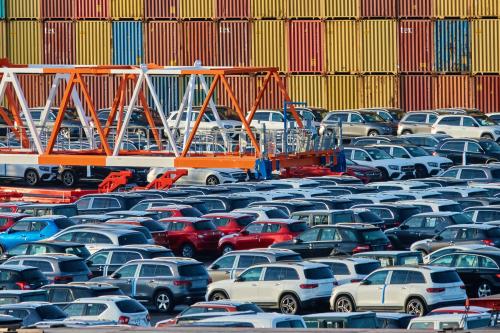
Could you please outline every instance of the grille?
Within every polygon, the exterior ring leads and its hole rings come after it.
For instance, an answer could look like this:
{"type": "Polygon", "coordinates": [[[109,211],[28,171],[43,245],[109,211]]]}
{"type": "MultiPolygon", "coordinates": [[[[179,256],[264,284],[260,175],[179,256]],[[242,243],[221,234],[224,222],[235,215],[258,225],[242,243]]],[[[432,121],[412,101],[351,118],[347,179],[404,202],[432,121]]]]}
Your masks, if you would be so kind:
{"type": "Polygon", "coordinates": [[[400,169],[404,172],[411,172],[415,170],[415,167],[413,166],[404,166],[400,169]]]}

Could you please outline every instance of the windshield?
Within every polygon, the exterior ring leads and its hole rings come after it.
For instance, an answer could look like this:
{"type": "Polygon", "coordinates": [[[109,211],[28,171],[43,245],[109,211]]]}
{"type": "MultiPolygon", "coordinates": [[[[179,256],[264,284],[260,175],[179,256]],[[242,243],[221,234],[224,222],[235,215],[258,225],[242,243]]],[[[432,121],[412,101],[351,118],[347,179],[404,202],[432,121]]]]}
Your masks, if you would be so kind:
{"type": "Polygon", "coordinates": [[[483,115],[479,116],[474,116],[473,118],[478,122],[480,126],[493,126],[497,125],[496,123],[491,120],[487,117],[483,115]]]}
{"type": "Polygon", "coordinates": [[[389,154],[382,150],[378,149],[366,149],[366,152],[375,160],[379,160],[392,159],[392,158],[389,154]]]}
{"type": "Polygon", "coordinates": [[[363,241],[367,243],[387,243],[387,238],[385,234],[379,229],[370,229],[368,230],[362,231],[361,234],[363,241]]]}
{"type": "Polygon", "coordinates": [[[412,157],[418,157],[429,156],[430,154],[420,147],[413,146],[410,146],[406,147],[406,148],[408,152],[409,152],[412,157]]]}
{"type": "Polygon", "coordinates": [[[397,120],[401,120],[405,114],[404,112],[400,111],[389,111],[389,112],[393,118],[397,120]]]}
{"type": "Polygon", "coordinates": [[[385,120],[381,117],[378,115],[374,113],[364,113],[363,115],[364,119],[368,122],[385,122],[385,120]]]}
{"type": "Polygon", "coordinates": [[[497,143],[493,141],[482,141],[481,140],[480,145],[486,152],[491,152],[500,153],[500,145],[497,143]]]}
{"type": "Polygon", "coordinates": [[[281,210],[279,209],[273,209],[268,211],[267,210],[266,215],[269,217],[267,218],[276,219],[287,219],[289,218],[287,214],[281,210]]]}

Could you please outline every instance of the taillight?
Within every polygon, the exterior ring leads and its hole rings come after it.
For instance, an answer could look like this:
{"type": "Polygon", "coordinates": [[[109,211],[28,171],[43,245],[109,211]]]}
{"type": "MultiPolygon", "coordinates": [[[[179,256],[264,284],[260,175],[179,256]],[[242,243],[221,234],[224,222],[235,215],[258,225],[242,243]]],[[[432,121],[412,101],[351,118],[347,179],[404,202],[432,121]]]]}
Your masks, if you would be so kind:
{"type": "Polygon", "coordinates": [[[393,248],[392,244],[388,244],[386,247],[387,250],[388,248],[388,250],[393,248]]]}
{"type": "Polygon", "coordinates": [[[313,289],[318,287],[318,284],[300,284],[300,288],[303,289],[313,289]]]}
{"type": "Polygon", "coordinates": [[[73,277],[69,276],[55,276],[54,278],[54,282],[59,282],[66,283],[71,282],[73,281],[73,277]]]}
{"type": "Polygon", "coordinates": [[[31,289],[30,285],[28,283],[24,282],[16,282],[15,284],[22,290],[27,290],[31,289]]]}
{"type": "Polygon", "coordinates": [[[360,245],[356,246],[353,250],[353,253],[356,253],[368,251],[371,249],[369,245],[360,245]]]}
{"type": "Polygon", "coordinates": [[[363,281],[360,279],[351,279],[351,283],[355,283],[363,281]]]}
{"type": "Polygon", "coordinates": [[[432,154],[434,156],[438,156],[438,154],[435,150],[432,154]]]}
{"type": "Polygon", "coordinates": [[[493,240],[489,239],[486,239],[482,240],[483,244],[490,246],[494,246],[495,245],[493,240]]]}
{"type": "Polygon", "coordinates": [[[128,324],[130,319],[129,317],[125,316],[120,316],[118,320],[118,324],[128,324]]]}
{"type": "Polygon", "coordinates": [[[425,290],[429,293],[437,293],[444,292],[445,290],[445,288],[428,288],[425,290]]]}
{"type": "Polygon", "coordinates": [[[496,276],[499,280],[500,278],[500,274],[496,274],[496,276]]]}
{"type": "Polygon", "coordinates": [[[173,284],[176,286],[178,286],[191,287],[192,284],[191,281],[175,280],[174,279],[173,284]]]}

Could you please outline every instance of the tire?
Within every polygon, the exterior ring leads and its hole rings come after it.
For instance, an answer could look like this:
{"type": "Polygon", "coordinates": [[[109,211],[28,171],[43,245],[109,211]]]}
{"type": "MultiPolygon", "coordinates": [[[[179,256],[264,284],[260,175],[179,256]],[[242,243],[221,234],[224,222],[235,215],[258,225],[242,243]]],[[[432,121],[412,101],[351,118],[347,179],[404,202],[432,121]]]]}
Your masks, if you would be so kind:
{"type": "Polygon", "coordinates": [[[486,134],[481,135],[481,138],[485,139],[489,139],[494,140],[494,137],[490,134],[486,133],[486,134]]]}
{"type": "Polygon", "coordinates": [[[411,130],[405,130],[400,134],[405,135],[409,135],[413,134],[411,130]]]}
{"type": "Polygon", "coordinates": [[[217,176],[213,175],[211,175],[207,177],[206,181],[206,185],[219,185],[220,183],[220,181],[217,176]]]}
{"type": "Polygon", "coordinates": [[[282,314],[293,315],[294,315],[300,312],[300,304],[296,296],[292,294],[285,294],[280,298],[279,305],[279,309],[282,314]]]}
{"type": "Polygon", "coordinates": [[[173,301],[173,297],[169,290],[162,290],[155,293],[153,303],[157,311],[163,313],[168,313],[172,311],[175,305],[173,301]]]}
{"type": "Polygon", "coordinates": [[[422,165],[416,165],[415,168],[416,178],[426,178],[430,175],[429,174],[426,167],[422,165]]]}
{"type": "Polygon", "coordinates": [[[407,302],[405,306],[405,312],[409,314],[416,315],[414,316],[420,317],[424,316],[427,312],[426,306],[425,304],[420,298],[414,297],[415,298],[410,298],[407,302]]]}
{"type": "Polygon", "coordinates": [[[184,257],[189,258],[193,258],[195,254],[195,249],[191,244],[187,243],[181,247],[181,256],[184,257]]]}
{"type": "Polygon", "coordinates": [[[389,175],[387,170],[383,168],[380,168],[379,171],[381,172],[382,180],[390,180],[389,175]]]}
{"type": "Polygon", "coordinates": [[[224,245],[222,248],[222,253],[223,255],[232,251],[234,251],[234,247],[231,245],[224,245]]]}
{"type": "Polygon", "coordinates": [[[376,130],[371,130],[368,132],[368,136],[378,136],[379,134],[380,133],[376,130]]]}
{"type": "Polygon", "coordinates": [[[225,292],[220,291],[216,291],[211,294],[208,299],[210,301],[218,301],[225,300],[229,299],[229,298],[225,292]]]}
{"type": "Polygon", "coordinates": [[[77,182],[77,180],[76,176],[72,171],[66,170],[61,175],[61,180],[64,186],[69,187],[74,187],[77,182]]]}
{"type": "Polygon", "coordinates": [[[339,297],[335,300],[334,307],[334,311],[337,312],[354,312],[356,311],[354,303],[350,297],[344,295],[339,297]]]}
{"type": "Polygon", "coordinates": [[[31,186],[35,186],[40,182],[40,178],[36,170],[30,169],[26,171],[24,175],[24,180],[27,185],[31,186]]]}
{"type": "Polygon", "coordinates": [[[486,281],[481,281],[479,285],[477,285],[475,289],[475,295],[474,293],[473,297],[478,297],[480,298],[492,295],[493,294],[491,285],[486,281]]]}

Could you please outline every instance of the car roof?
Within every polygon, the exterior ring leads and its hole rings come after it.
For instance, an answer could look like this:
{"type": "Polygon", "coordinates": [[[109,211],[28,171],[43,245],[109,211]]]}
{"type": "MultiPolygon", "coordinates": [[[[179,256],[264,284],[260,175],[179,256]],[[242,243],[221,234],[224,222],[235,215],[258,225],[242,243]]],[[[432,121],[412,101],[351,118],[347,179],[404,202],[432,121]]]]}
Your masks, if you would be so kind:
{"type": "Polygon", "coordinates": [[[106,247],[95,252],[97,252],[113,250],[130,250],[151,252],[168,251],[169,251],[169,249],[162,246],[150,244],[141,244],[137,245],[112,245],[108,247],[106,247]]]}
{"type": "Polygon", "coordinates": [[[39,253],[41,254],[25,255],[20,255],[9,258],[9,260],[16,259],[20,259],[27,260],[25,259],[47,260],[67,261],[70,260],[84,260],[82,258],[72,254],[62,253],[39,253]]]}
{"type": "Polygon", "coordinates": [[[12,303],[8,304],[4,304],[0,305],[0,308],[28,308],[35,309],[41,306],[52,305],[52,303],[39,301],[26,301],[28,302],[12,303]]]}
{"type": "Polygon", "coordinates": [[[104,296],[81,298],[74,300],[73,303],[90,303],[109,302],[114,302],[122,300],[131,300],[133,299],[128,296],[122,295],[106,295],[104,296]]]}
{"type": "Polygon", "coordinates": [[[67,231],[70,232],[93,232],[107,235],[111,235],[122,236],[122,235],[140,233],[140,232],[133,230],[129,229],[125,229],[99,228],[84,227],[80,228],[76,228],[67,231]]]}
{"type": "Polygon", "coordinates": [[[450,212],[440,211],[438,212],[429,212],[416,214],[411,217],[415,217],[430,216],[450,216],[454,215],[461,214],[460,212],[450,212]]]}
{"type": "Polygon", "coordinates": [[[488,230],[496,228],[500,228],[499,227],[495,225],[483,224],[476,223],[472,224],[459,224],[447,226],[446,228],[470,228],[475,229],[488,230]]]}
{"type": "Polygon", "coordinates": [[[405,251],[403,250],[399,251],[393,250],[395,251],[373,251],[361,252],[353,255],[356,256],[372,255],[375,256],[388,256],[407,255],[420,255],[420,251],[405,251]]]}
{"type": "Polygon", "coordinates": [[[375,316],[375,313],[370,311],[365,311],[367,312],[328,312],[309,314],[303,316],[304,319],[309,319],[326,317],[333,318],[342,318],[368,316],[375,316]]]}
{"type": "Polygon", "coordinates": [[[210,221],[210,219],[209,218],[195,217],[169,217],[159,220],[162,222],[178,222],[195,223],[199,222],[210,221]]]}
{"type": "Polygon", "coordinates": [[[241,254],[263,254],[279,256],[284,255],[282,256],[289,255],[299,255],[295,251],[287,249],[271,248],[253,248],[255,249],[239,250],[232,251],[224,255],[234,254],[232,255],[241,254]]]}
{"type": "Polygon", "coordinates": [[[296,268],[306,269],[324,267],[328,267],[325,265],[320,263],[307,261],[298,262],[294,262],[282,261],[284,262],[279,262],[265,263],[252,266],[253,267],[272,267],[276,266],[280,267],[285,266],[296,268]]]}
{"type": "Polygon", "coordinates": [[[0,270],[4,269],[14,271],[18,271],[18,272],[30,269],[37,269],[36,267],[24,265],[15,265],[7,264],[3,264],[1,265],[0,266],[0,270]]]}
{"type": "Polygon", "coordinates": [[[234,212],[222,212],[218,213],[209,213],[202,216],[202,217],[206,218],[223,217],[228,217],[237,219],[238,218],[248,217],[252,217],[251,215],[242,213],[234,212]]]}
{"type": "Polygon", "coordinates": [[[323,257],[321,258],[314,258],[308,259],[309,261],[320,262],[333,262],[331,263],[338,262],[344,262],[342,263],[349,262],[355,264],[375,263],[379,263],[379,261],[375,259],[370,258],[358,257],[344,257],[346,258],[338,257],[323,257]]]}
{"type": "Polygon", "coordinates": [[[286,224],[301,223],[302,221],[295,219],[275,219],[269,218],[271,219],[260,220],[252,222],[250,223],[253,224],[272,223],[286,224]]]}
{"type": "Polygon", "coordinates": [[[202,301],[195,303],[191,305],[192,307],[201,306],[237,306],[249,304],[254,304],[250,302],[241,301],[223,300],[218,300],[216,301],[202,301]]]}
{"type": "Polygon", "coordinates": [[[83,282],[72,282],[65,284],[49,284],[42,287],[43,288],[65,288],[72,287],[76,288],[95,289],[119,289],[119,287],[103,282],[96,282],[87,281],[83,282]]]}
{"type": "Polygon", "coordinates": [[[134,263],[152,263],[156,264],[161,263],[169,263],[179,265],[201,264],[202,263],[192,258],[176,257],[156,257],[158,258],[148,259],[138,259],[127,262],[127,264],[134,263]]]}

